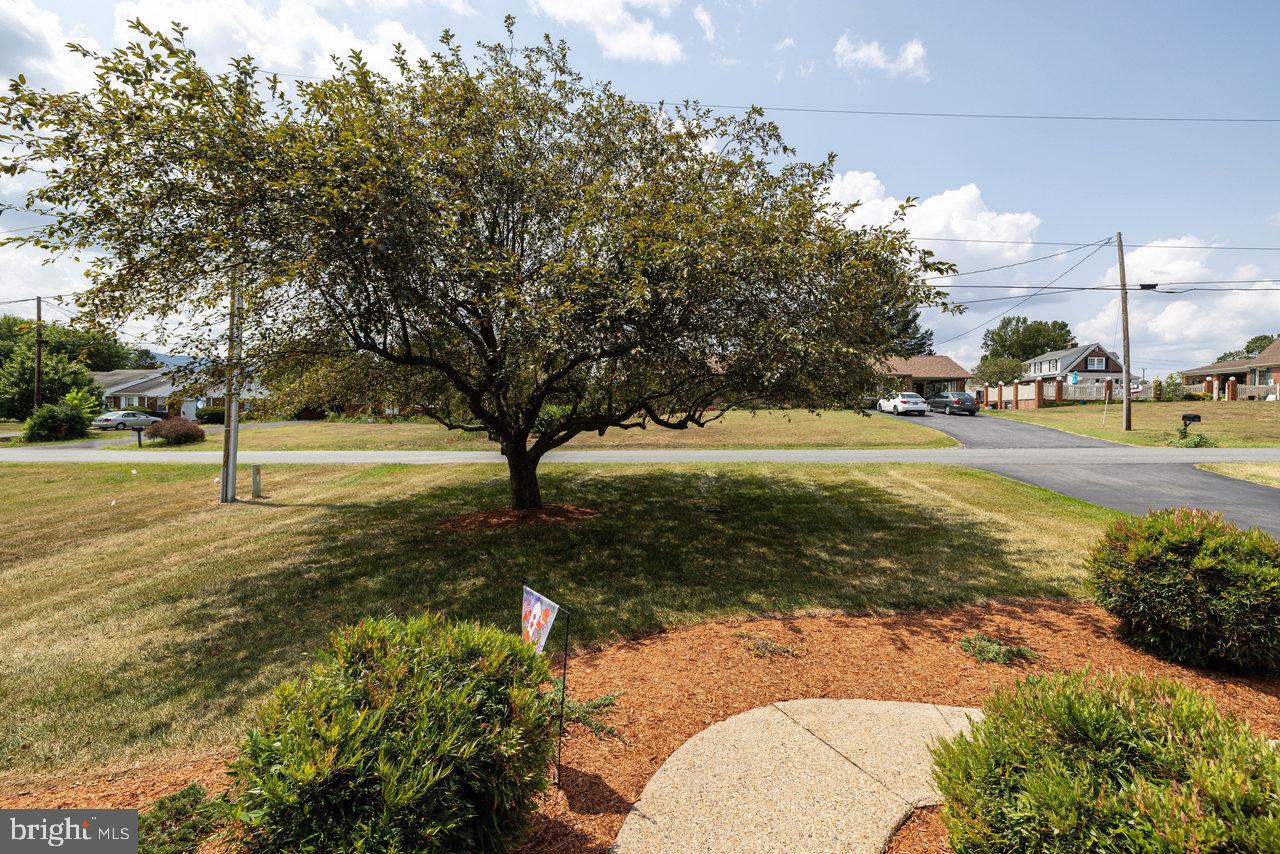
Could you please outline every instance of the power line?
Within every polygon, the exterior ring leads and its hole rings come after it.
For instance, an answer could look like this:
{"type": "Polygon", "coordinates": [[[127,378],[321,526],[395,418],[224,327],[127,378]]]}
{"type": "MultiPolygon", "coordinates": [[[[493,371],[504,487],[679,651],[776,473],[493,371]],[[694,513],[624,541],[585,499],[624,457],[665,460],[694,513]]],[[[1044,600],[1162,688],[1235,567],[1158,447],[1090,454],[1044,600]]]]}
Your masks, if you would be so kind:
{"type": "MultiPolygon", "coordinates": [[[[1052,114],[977,113],[957,112],[870,110],[841,108],[718,104],[695,102],[699,106],[711,109],[732,110],[746,110],[756,108],[769,112],[783,112],[840,115],[909,117],[916,118],[943,118],[1087,122],[1173,123],[1264,124],[1280,124],[1280,118],[1264,117],[1221,117],[1052,114]]],[[[674,103],[669,101],[638,101],[644,104],[655,106],[666,106],[674,103]]]]}
{"type": "MultiPolygon", "coordinates": [[[[1063,246],[1085,248],[1096,245],[1092,243],[1076,242],[1020,240],[982,239],[937,237],[923,237],[911,235],[913,241],[1016,245],[1053,246],[1063,246]]],[[[1143,243],[1135,248],[1157,248],[1199,250],[1276,251],[1280,251],[1280,246],[1243,246],[1221,245],[1193,245],[1158,243],[1143,243]]]]}
{"type": "Polygon", "coordinates": [[[1073,248],[1032,259],[991,267],[928,278],[923,281],[933,281],[949,279],[957,277],[1012,268],[1063,256],[1087,247],[1087,244],[1073,248]]]}
{"type": "Polygon", "coordinates": [[[1043,289],[1053,285],[1092,257],[1102,248],[1111,243],[1112,238],[1108,237],[1096,243],[1093,251],[1064,271],[1036,292],[1025,297],[999,314],[990,318],[982,323],[957,335],[938,343],[939,345],[948,343],[968,335],[977,330],[981,329],[1012,311],[1033,297],[1038,295],[1043,289]]]}

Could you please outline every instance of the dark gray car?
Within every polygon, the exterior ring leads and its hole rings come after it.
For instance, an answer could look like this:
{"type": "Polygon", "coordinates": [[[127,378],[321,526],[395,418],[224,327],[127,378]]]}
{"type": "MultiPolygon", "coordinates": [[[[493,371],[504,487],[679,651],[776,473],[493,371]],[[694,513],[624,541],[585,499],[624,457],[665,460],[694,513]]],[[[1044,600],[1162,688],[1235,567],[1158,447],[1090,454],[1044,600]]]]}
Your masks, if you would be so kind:
{"type": "Polygon", "coordinates": [[[977,398],[966,392],[946,391],[940,393],[928,400],[928,407],[930,411],[939,411],[949,415],[959,413],[964,413],[970,415],[976,415],[978,408],[977,398]]]}

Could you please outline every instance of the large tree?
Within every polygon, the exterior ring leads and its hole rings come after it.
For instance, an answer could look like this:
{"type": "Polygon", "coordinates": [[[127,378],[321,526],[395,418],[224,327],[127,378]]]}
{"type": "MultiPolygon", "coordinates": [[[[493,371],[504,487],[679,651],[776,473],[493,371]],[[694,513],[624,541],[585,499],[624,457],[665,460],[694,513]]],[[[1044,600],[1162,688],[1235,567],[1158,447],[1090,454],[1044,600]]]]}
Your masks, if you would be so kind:
{"type": "MultiPolygon", "coordinates": [[[[152,367],[156,358],[149,351],[128,345],[109,332],[102,330],[82,328],[63,323],[45,322],[42,326],[45,353],[62,355],[92,371],[110,371],[123,369],[152,367]]],[[[4,362],[18,350],[34,348],[35,321],[12,315],[2,315],[0,319],[0,363],[4,362]]]]}
{"type": "MultiPolygon", "coordinates": [[[[488,433],[507,457],[514,507],[541,507],[536,466],[545,453],[586,431],[704,426],[730,408],[778,403],[809,407],[858,398],[882,382],[885,358],[901,352],[901,334],[885,319],[906,317],[941,298],[925,279],[952,270],[912,243],[900,222],[852,230],[827,192],[834,162],[802,163],[758,110],[726,118],[692,104],[664,108],[635,103],[603,84],[588,84],[571,68],[564,44],[488,45],[469,61],[447,33],[441,51],[422,61],[398,55],[395,75],[377,74],[354,53],[326,79],[288,87],[261,77],[248,59],[215,76],[205,71],[181,39],[134,26],[147,40],[98,56],[98,85],[89,93],[47,93],[17,81],[1,105],[18,153],[7,160],[9,172],[46,168],[46,179],[27,199],[54,224],[18,239],[59,252],[96,252],[84,308],[102,320],[173,316],[213,333],[232,280],[244,299],[245,360],[239,368],[313,384],[320,396],[334,389],[400,397],[451,429],[488,433]]],[[[216,335],[186,343],[212,360],[216,335]]]]}
{"type": "Polygon", "coordinates": [[[1261,334],[1250,338],[1241,349],[1222,353],[1216,361],[1242,360],[1254,358],[1274,342],[1280,335],[1261,334]]]}
{"type": "Polygon", "coordinates": [[[1064,321],[1033,321],[1023,316],[1004,317],[995,327],[985,331],[983,338],[983,349],[987,356],[1008,358],[1025,361],[1043,353],[1066,349],[1075,345],[1075,338],[1068,323],[1064,321]]]}

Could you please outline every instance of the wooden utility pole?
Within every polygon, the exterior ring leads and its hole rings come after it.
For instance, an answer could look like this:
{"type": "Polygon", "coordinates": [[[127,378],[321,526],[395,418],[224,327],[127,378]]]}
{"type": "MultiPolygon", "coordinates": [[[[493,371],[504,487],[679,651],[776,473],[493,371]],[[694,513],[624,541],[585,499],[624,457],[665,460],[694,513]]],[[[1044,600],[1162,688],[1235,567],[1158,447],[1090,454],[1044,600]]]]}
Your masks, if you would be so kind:
{"type": "Polygon", "coordinates": [[[1118,259],[1120,294],[1120,303],[1123,349],[1123,430],[1132,431],[1131,406],[1130,340],[1124,248],[1121,232],[1116,232],[1116,240],[1118,259]]]}
{"type": "Polygon", "coordinates": [[[238,445],[238,396],[236,390],[234,373],[238,356],[240,330],[239,326],[240,298],[234,279],[230,286],[228,340],[228,355],[224,397],[224,433],[220,499],[223,504],[236,501],[236,472],[238,445]]]}
{"type": "Polygon", "coordinates": [[[34,393],[33,398],[34,404],[33,411],[41,406],[42,400],[41,380],[42,376],[42,350],[43,346],[42,327],[42,299],[38,295],[35,299],[35,340],[34,363],[34,393]]]}

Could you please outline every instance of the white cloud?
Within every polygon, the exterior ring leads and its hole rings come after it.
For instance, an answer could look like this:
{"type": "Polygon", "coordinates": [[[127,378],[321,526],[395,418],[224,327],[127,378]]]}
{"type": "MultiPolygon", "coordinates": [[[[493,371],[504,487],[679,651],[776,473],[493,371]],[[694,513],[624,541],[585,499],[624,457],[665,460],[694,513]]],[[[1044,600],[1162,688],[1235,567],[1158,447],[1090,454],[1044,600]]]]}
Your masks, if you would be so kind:
{"type": "Polygon", "coordinates": [[[1271,216],[1266,220],[1267,224],[1273,226],[1280,227],[1280,211],[1271,216]]]}
{"type": "Polygon", "coordinates": [[[360,50],[372,67],[390,73],[394,45],[400,43],[412,55],[427,55],[430,49],[416,34],[397,21],[386,19],[375,23],[362,35],[347,25],[332,22],[307,0],[281,0],[274,4],[242,0],[209,3],[202,0],[126,0],[115,5],[114,36],[117,43],[124,43],[136,35],[128,29],[128,21],[139,17],[151,27],[165,27],[169,21],[180,20],[188,27],[187,40],[207,64],[222,62],[233,56],[251,54],[264,69],[325,75],[331,68],[331,55],[345,56],[352,50],[360,50]]]}
{"type": "Polygon", "coordinates": [[[816,65],[816,61],[810,60],[800,64],[797,68],[796,72],[799,77],[805,78],[811,75],[815,69],[816,65]]]}
{"type": "Polygon", "coordinates": [[[710,42],[715,42],[716,30],[714,22],[711,16],[700,3],[693,10],[692,14],[702,31],[705,41],[710,42]]]}
{"type": "Polygon", "coordinates": [[[775,44],[773,49],[776,51],[783,51],[791,48],[795,46],[795,40],[791,36],[787,36],[775,44]]]}
{"type": "Polygon", "coordinates": [[[92,49],[99,49],[98,43],[87,37],[79,26],[65,31],[56,13],[38,8],[31,0],[0,0],[0,77],[6,80],[23,73],[32,86],[54,89],[85,88],[93,84],[92,65],[72,54],[65,46],[68,41],[76,41],[92,49]]]}
{"type": "Polygon", "coordinates": [[[649,9],[665,17],[678,5],[679,0],[593,0],[589,3],[578,0],[531,0],[533,7],[562,24],[573,24],[588,28],[608,58],[637,61],[652,61],[669,65],[683,59],[683,46],[672,33],[659,31],[651,18],[637,18],[632,9],[649,9]]]}
{"type": "Polygon", "coordinates": [[[891,58],[879,42],[853,41],[847,31],[838,39],[833,49],[833,57],[837,66],[844,69],[868,69],[882,71],[892,76],[906,75],[928,81],[930,75],[926,62],[926,50],[920,39],[914,39],[901,45],[895,57],[891,58]]]}
{"type": "MultiPolygon", "coordinates": [[[[972,183],[919,200],[907,214],[906,225],[915,234],[925,237],[961,238],[969,240],[1022,241],[1032,240],[1042,220],[1032,212],[996,212],[988,207],[979,188],[972,183]]],[[[831,196],[836,201],[862,203],[848,218],[852,226],[884,224],[889,221],[903,200],[888,194],[884,185],[873,172],[848,171],[835,177],[831,186],[831,196]]],[[[1032,247],[1015,243],[950,244],[938,254],[961,261],[967,256],[986,260],[1019,260],[1028,256],[1032,247]]]]}

